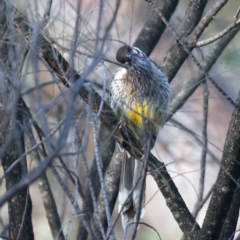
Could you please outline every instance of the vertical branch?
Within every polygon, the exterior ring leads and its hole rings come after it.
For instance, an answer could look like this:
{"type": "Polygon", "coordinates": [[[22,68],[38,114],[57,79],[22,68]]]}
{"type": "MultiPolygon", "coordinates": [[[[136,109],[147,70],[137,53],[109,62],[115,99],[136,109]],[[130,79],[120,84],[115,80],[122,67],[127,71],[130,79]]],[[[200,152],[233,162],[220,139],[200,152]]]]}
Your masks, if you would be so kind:
{"type": "MultiPolygon", "coordinates": [[[[32,222],[32,204],[30,196],[28,187],[24,187],[12,198],[8,202],[9,224],[10,224],[9,235],[9,239],[12,240],[18,239],[21,240],[33,240],[34,236],[32,222]]],[[[2,128],[2,133],[0,139],[0,148],[4,145],[5,141],[10,134],[11,140],[9,145],[3,154],[2,158],[1,158],[4,171],[6,171],[10,165],[24,153],[24,143],[23,132],[21,132],[20,128],[15,125],[16,121],[13,119],[9,119],[9,123],[7,127],[2,128]]],[[[16,164],[12,171],[6,176],[6,189],[9,189],[21,180],[24,176],[26,172],[26,158],[20,163],[16,164]]],[[[18,108],[16,116],[19,126],[22,122],[22,113],[18,108]]],[[[2,126],[5,119],[6,113],[5,111],[0,111],[0,121],[2,126]]]]}
{"type": "MultiPolygon", "coordinates": [[[[180,39],[183,39],[190,35],[193,30],[197,24],[198,24],[204,10],[205,6],[207,2],[206,0],[199,1],[197,0],[192,0],[194,1],[189,1],[189,4],[187,10],[186,10],[184,18],[180,27],[178,30],[178,35],[180,39]]],[[[170,82],[172,80],[181,66],[188,56],[188,54],[177,40],[171,47],[169,50],[163,63],[163,70],[168,77],[170,82]]],[[[192,46],[188,46],[190,51],[194,48],[193,44],[192,46]]]]}
{"type": "MultiPolygon", "coordinates": [[[[208,100],[209,94],[208,87],[206,79],[204,82],[203,80],[203,122],[202,135],[203,141],[202,148],[202,152],[200,164],[200,171],[199,186],[198,197],[197,201],[194,206],[193,215],[195,217],[197,216],[197,212],[198,214],[200,208],[203,203],[204,185],[205,181],[206,163],[207,150],[208,146],[207,130],[208,116],[208,100]]],[[[185,238],[185,236],[183,234],[182,240],[186,239],[185,238]]]]}
{"type": "MultiPolygon", "coordinates": [[[[105,175],[105,181],[107,186],[108,186],[107,190],[107,194],[109,201],[109,209],[111,214],[112,214],[118,194],[118,188],[120,180],[120,176],[119,172],[121,172],[122,160],[123,155],[120,149],[118,148],[117,148],[110,163],[109,167],[106,172],[105,175]]],[[[107,218],[104,203],[103,193],[101,192],[99,196],[98,203],[98,211],[105,230],[106,231],[108,227],[107,218]]],[[[96,222],[96,216],[94,213],[94,218],[92,219],[91,226],[93,226],[93,231],[95,232],[99,231],[94,225],[93,223],[96,222]]],[[[116,222],[115,222],[111,228],[109,228],[108,239],[107,237],[108,240],[110,236],[116,222]]]]}
{"type": "MultiPolygon", "coordinates": [[[[97,201],[97,198],[95,194],[94,187],[97,185],[93,184],[93,182],[94,179],[92,179],[90,173],[85,155],[84,156],[84,153],[82,154],[83,162],[86,174],[88,186],[90,190],[90,195],[88,199],[86,198],[84,205],[83,203],[83,208],[85,212],[86,210],[88,221],[89,222],[90,222],[92,215],[87,206],[87,203],[93,207],[95,216],[95,220],[94,224],[91,224],[91,228],[92,228],[94,233],[94,237],[98,236],[98,239],[101,239],[105,237],[105,233],[104,231],[102,222],[99,216],[97,201]],[[98,227],[96,227],[96,223],[98,223],[98,227]]],[[[83,240],[87,239],[88,235],[88,234],[83,224],[83,222],[80,222],[79,228],[78,231],[78,240],[82,239],[83,240]]],[[[99,183],[99,179],[97,182],[99,183]]]]}
{"type": "Polygon", "coordinates": [[[50,16],[52,4],[52,0],[48,0],[47,3],[47,5],[44,13],[43,20],[41,24],[42,25],[41,27],[42,29],[46,26],[50,19],[50,16]]]}
{"type": "MultiPolygon", "coordinates": [[[[0,49],[1,64],[0,68],[1,76],[0,102],[3,110],[0,113],[0,119],[1,133],[0,137],[1,159],[4,172],[20,157],[25,153],[25,147],[24,136],[22,130],[23,119],[21,102],[18,101],[20,91],[18,74],[21,70],[26,52],[16,49],[16,37],[12,21],[16,17],[14,11],[6,7],[5,1],[0,1],[1,28],[0,33],[1,40],[0,49]]],[[[12,240],[33,240],[34,236],[32,222],[32,204],[29,192],[28,186],[24,186],[13,198],[8,199],[9,229],[9,239],[12,240]]],[[[6,184],[6,189],[8,190],[18,184],[27,174],[27,167],[26,158],[23,157],[22,161],[16,164],[12,170],[5,176],[6,184]]]]}
{"type": "MultiPolygon", "coordinates": [[[[58,235],[58,239],[60,240],[64,240],[65,238],[62,230],[61,229],[61,222],[58,213],[56,203],[54,199],[52,191],[45,171],[41,175],[38,180],[38,185],[41,193],[46,215],[52,235],[53,239],[54,238],[58,235]]],[[[30,117],[27,112],[27,116],[25,116],[24,117],[24,126],[26,130],[28,136],[30,148],[36,145],[37,144],[34,138],[34,137],[30,124],[30,117]]],[[[34,149],[30,154],[31,158],[35,164],[35,165],[40,164],[41,160],[41,158],[37,149],[34,149]]],[[[25,110],[25,115],[26,115],[26,111],[25,110]]]]}
{"type": "Polygon", "coordinates": [[[240,166],[240,110],[239,112],[240,106],[240,92],[237,100],[238,109],[234,108],[229,127],[224,146],[222,159],[221,164],[222,162],[221,168],[219,172],[213,193],[206,215],[203,225],[202,230],[202,237],[199,239],[210,239],[214,240],[218,238],[220,234],[220,230],[222,227],[228,211],[230,207],[232,200],[235,189],[236,190],[237,186],[234,180],[239,178],[240,166]]]}
{"type": "MultiPolygon", "coordinates": [[[[149,56],[158,42],[160,38],[166,27],[166,26],[163,21],[159,18],[155,11],[151,11],[150,15],[144,26],[138,36],[133,45],[139,48],[148,56],[149,56]]],[[[163,0],[158,0],[157,3],[158,6],[161,10],[166,19],[169,20],[171,16],[175,10],[178,4],[178,0],[169,0],[161,1],[163,0]]]]}
{"type": "MultiPolygon", "coordinates": [[[[97,208],[93,206],[96,200],[97,205],[97,201],[101,188],[97,170],[96,160],[94,158],[93,164],[89,172],[86,160],[84,158],[83,161],[85,167],[85,171],[87,174],[87,183],[85,189],[85,200],[83,203],[83,212],[87,214],[88,218],[91,220],[92,215],[94,211],[95,222],[99,221],[95,215],[99,215],[97,208]]],[[[109,162],[110,164],[114,152],[115,146],[115,142],[113,138],[111,133],[106,129],[101,122],[98,135],[99,142],[99,146],[100,154],[102,162],[102,170],[105,175],[108,166],[111,168],[111,165],[109,166],[109,162]]],[[[79,239],[87,234],[86,230],[81,222],[78,229],[79,239]]],[[[113,187],[117,188],[118,184],[110,185],[108,184],[107,177],[105,176],[106,186],[113,187]]],[[[115,173],[120,176],[120,171],[115,173]]],[[[110,203],[112,198],[109,198],[110,203]]],[[[110,204],[111,207],[111,203],[110,204]]]]}
{"type": "Polygon", "coordinates": [[[79,207],[77,202],[76,202],[74,197],[71,192],[67,187],[65,183],[62,180],[59,174],[56,169],[53,165],[50,165],[50,168],[53,174],[56,178],[60,185],[70,201],[76,212],[78,217],[80,217],[83,223],[89,234],[93,236],[93,234],[89,226],[89,225],[85,219],[84,213],[83,213],[79,207]]]}
{"type": "Polygon", "coordinates": [[[198,199],[199,203],[202,201],[203,197],[204,189],[206,165],[206,159],[208,143],[207,131],[208,115],[208,100],[209,94],[208,87],[206,79],[203,83],[203,97],[204,95],[203,102],[203,128],[202,132],[204,144],[202,148],[202,152],[200,168],[201,169],[200,174],[199,188],[198,199]]]}
{"type": "Polygon", "coordinates": [[[96,128],[97,122],[97,116],[94,121],[94,129],[93,127],[94,133],[94,145],[95,151],[96,161],[98,172],[99,177],[102,191],[103,191],[103,197],[105,208],[107,219],[109,229],[112,225],[111,216],[109,209],[109,202],[107,197],[106,186],[104,179],[104,177],[101,166],[101,161],[100,157],[99,148],[97,137],[97,126],[96,128]]]}
{"type": "MultiPolygon", "coordinates": [[[[174,96],[169,105],[169,110],[168,108],[169,114],[166,120],[169,120],[174,113],[183,106],[183,105],[187,100],[194,92],[201,83],[205,78],[204,72],[198,71],[196,75],[186,83],[178,93],[176,96],[174,96]]],[[[230,31],[230,32],[219,40],[213,48],[208,54],[205,58],[204,62],[203,62],[202,66],[205,71],[205,72],[209,72],[223,51],[228,45],[240,30],[240,25],[239,25],[235,27],[230,31]]]]}
{"type": "MultiPolygon", "coordinates": [[[[239,187],[235,190],[234,194],[230,209],[229,210],[226,218],[224,222],[223,228],[221,229],[221,233],[219,238],[217,239],[219,240],[223,240],[227,239],[232,240],[234,239],[234,232],[235,232],[239,216],[240,200],[240,189],[239,187]]],[[[237,238],[235,239],[237,240],[237,238]]]]}

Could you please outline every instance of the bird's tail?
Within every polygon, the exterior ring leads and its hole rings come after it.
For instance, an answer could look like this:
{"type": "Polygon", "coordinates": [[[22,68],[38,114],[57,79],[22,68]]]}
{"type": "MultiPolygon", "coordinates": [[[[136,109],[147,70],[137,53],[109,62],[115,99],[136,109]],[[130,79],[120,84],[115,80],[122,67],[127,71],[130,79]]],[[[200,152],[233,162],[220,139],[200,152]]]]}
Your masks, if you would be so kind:
{"type": "Polygon", "coordinates": [[[143,162],[136,160],[125,151],[124,152],[124,157],[122,165],[122,169],[120,183],[120,187],[118,199],[119,199],[119,211],[121,211],[121,215],[122,223],[123,227],[125,227],[127,223],[132,221],[136,221],[137,211],[138,211],[140,202],[139,201],[141,195],[142,189],[142,185],[144,183],[143,189],[140,213],[140,217],[142,218],[144,214],[145,210],[144,205],[145,207],[145,181],[143,182],[142,178],[141,178],[143,170],[143,162]],[[133,187],[134,189],[132,193],[133,187]]]}

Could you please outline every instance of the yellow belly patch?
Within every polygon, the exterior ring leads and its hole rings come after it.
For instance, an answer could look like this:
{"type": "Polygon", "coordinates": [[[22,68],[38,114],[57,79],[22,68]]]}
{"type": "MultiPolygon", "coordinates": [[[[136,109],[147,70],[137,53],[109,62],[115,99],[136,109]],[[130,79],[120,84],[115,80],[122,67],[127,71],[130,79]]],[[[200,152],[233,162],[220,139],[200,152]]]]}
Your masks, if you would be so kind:
{"type": "Polygon", "coordinates": [[[148,119],[152,120],[154,116],[154,114],[148,106],[147,103],[142,103],[144,104],[136,104],[132,106],[132,108],[127,109],[126,112],[126,117],[133,122],[134,122],[139,125],[142,125],[143,123],[143,117],[147,118],[148,119]]]}

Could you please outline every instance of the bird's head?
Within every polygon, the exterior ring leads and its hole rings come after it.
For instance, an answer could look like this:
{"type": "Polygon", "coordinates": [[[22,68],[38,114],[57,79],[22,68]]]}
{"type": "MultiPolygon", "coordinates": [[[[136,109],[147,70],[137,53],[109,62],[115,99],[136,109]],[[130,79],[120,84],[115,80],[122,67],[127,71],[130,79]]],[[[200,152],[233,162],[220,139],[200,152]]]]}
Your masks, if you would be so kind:
{"type": "Polygon", "coordinates": [[[152,71],[151,61],[144,52],[143,52],[138,48],[125,45],[126,46],[123,46],[117,51],[116,58],[120,63],[126,64],[130,66],[130,70],[133,70],[136,75],[141,75],[141,77],[151,78],[153,74],[152,71]]]}

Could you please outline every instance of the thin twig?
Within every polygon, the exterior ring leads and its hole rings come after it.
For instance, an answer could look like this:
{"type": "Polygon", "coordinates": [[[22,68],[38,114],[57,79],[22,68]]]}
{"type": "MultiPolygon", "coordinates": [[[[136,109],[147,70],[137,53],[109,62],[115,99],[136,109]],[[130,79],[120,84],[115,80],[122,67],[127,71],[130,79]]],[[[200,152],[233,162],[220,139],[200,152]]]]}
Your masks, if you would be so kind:
{"type": "Polygon", "coordinates": [[[205,15],[201,20],[192,33],[190,37],[195,43],[197,40],[198,39],[209,24],[214,18],[215,16],[223,7],[228,1],[229,0],[217,0],[219,1],[215,2],[213,6],[209,9],[205,15]]]}
{"type": "MultiPolygon", "coordinates": [[[[61,121],[55,129],[50,135],[51,136],[46,136],[43,131],[33,117],[26,104],[23,98],[21,98],[21,102],[23,106],[23,108],[24,114],[28,116],[29,120],[34,127],[40,140],[41,141],[37,144],[34,144],[32,148],[29,149],[31,150],[35,150],[37,145],[38,146],[40,145],[42,148],[41,152],[45,158],[47,155],[46,150],[44,144],[45,141],[56,132],[61,125],[61,121]]],[[[77,179],[77,187],[79,195],[82,197],[82,198],[84,202],[84,196],[83,192],[81,188],[80,182],[78,177],[75,173],[70,171],[66,165],[61,157],[59,155],[59,160],[62,165],[63,169],[65,170],[71,181],[75,186],[75,179],[77,179]],[[74,175],[74,179],[73,177],[74,175]]],[[[54,145],[50,143],[50,146],[52,150],[56,149],[54,145]]],[[[2,178],[1,176],[0,181],[2,178]]]]}
{"type": "MultiPolygon", "coordinates": [[[[192,1],[188,1],[188,5],[183,18],[182,22],[178,28],[177,30],[178,34],[178,37],[185,41],[189,39],[189,36],[192,32],[201,19],[204,10],[207,2],[207,0],[190,0],[192,1]]],[[[188,55],[183,48],[177,39],[174,39],[174,43],[171,46],[167,52],[166,56],[164,59],[162,66],[163,71],[167,76],[169,80],[169,82],[171,82],[179,70],[186,59],[187,59],[188,55]]],[[[197,40],[196,41],[192,43],[192,42],[188,45],[191,51],[194,47],[194,43],[195,44],[197,40]]],[[[163,20],[162,21],[165,23],[163,20]]]]}
{"type": "MultiPolygon", "coordinates": [[[[171,211],[172,211],[175,218],[182,230],[189,236],[194,236],[200,228],[193,218],[170,176],[166,170],[164,164],[160,162],[151,154],[149,156],[148,171],[152,171],[162,165],[163,171],[153,172],[152,174],[158,186],[161,190],[165,198],[168,199],[167,204],[171,211]],[[174,199],[174,201],[169,201],[169,199],[174,199]],[[191,229],[195,226],[194,230],[191,229]]],[[[59,78],[65,86],[69,87],[69,79],[75,83],[71,90],[73,93],[73,100],[79,94],[86,103],[89,104],[89,89],[84,86],[82,80],[86,78],[92,71],[92,70],[101,59],[101,55],[96,58],[81,77],[74,69],[70,67],[68,63],[54,47],[46,41],[46,40],[41,34],[41,38],[38,43],[39,43],[40,52],[42,56],[59,78]],[[62,74],[62,70],[66,71],[62,74]]],[[[113,133],[115,140],[133,156],[137,159],[141,158],[143,154],[141,145],[135,138],[127,126],[122,129],[115,128],[118,124],[118,120],[110,107],[105,102],[99,118],[108,130],[113,133]]],[[[102,101],[101,97],[92,88],[91,93],[92,107],[95,114],[99,112],[99,106],[102,101]]],[[[67,123],[69,124],[69,119],[67,119],[59,138],[59,141],[57,147],[57,151],[60,151],[62,145],[65,141],[66,135],[69,129],[67,123]]],[[[72,106],[67,109],[66,117],[69,118],[72,113],[72,106]]],[[[47,159],[43,168],[47,167],[51,160],[47,159]]],[[[56,151],[50,157],[56,156],[56,151]]],[[[2,202],[0,198],[0,206],[2,202]]],[[[111,26],[109,23],[109,30],[111,26]]]]}
{"type": "MultiPolygon", "coordinates": [[[[106,239],[106,236],[101,219],[99,215],[98,207],[97,203],[97,199],[95,194],[93,185],[89,169],[88,165],[87,160],[83,152],[82,153],[82,157],[84,166],[86,173],[87,180],[90,191],[90,192],[92,199],[94,210],[95,215],[99,225],[100,231],[102,235],[103,239],[106,239]]],[[[79,236],[83,239],[84,236],[79,236]]],[[[89,214],[88,212],[87,214],[89,214]]]]}
{"type": "MultiPolygon", "coordinates": [[[[159,239],[161,240],[160,234],[159,233],[155,228],[144,222],[142,222],[138,221],[138,224],[144,225],[155,231],[158,236],[159,239]]],[[[137,223],[134,222],[128,222],[124,230],[124,235],[123,239],[126,240],[127,240],[127,229],[130,225],[135,224],[137,223]]]]}
{"type": "Polygon", "coordinates": [[[203,206],[207,201],[210,197],[213,191],[215,183],[214,185],[213,183],[213,185],[208,192],[204,198],[201,202],[200,201],[197,207],[196,205],[196,207],[193,211],[192,213],[195,219],[197,217],[198,213],[201,209],[203,206]]]}
{"type": "MultiPolygon", "coordinates": [[[[63,190],[66,194],[71,202],[77,214],[81,217],[84,224],[86,228],[89,232],[91,235],[90,229],[88,226],[86,221],[85,220],[84,216],[80,210],[80,209],[78,205],[75,201],[75,199],[70,192],[62,180],[60,176],[55,168],[53,164],[51,164],[50,167],[51,171],[52,169],[53,174],[56,178],[63,190]]],[[[41,140],[43,136],[44,138],[44,134],[43,132],[36,122],[33,119],[26,105],[24,105],[25,112],[29,115],[30,119],[32,120],[35,127],[37,131],[40,138],[41,140]]],[[[42,145],[42,152],[44,156],[45,157],[47,158],[48,156],[45,149],[44,145],[40,144],[42,145]]],[[[51,144],[52,150],[54,150],[53,146],[51,144]]],[[[77,183],[74,184],[77,186],[78,186],[77,183]]],[[[23,99],[22,102],[24,103],[23,99]]],[[[76,188],[78,189],[78,187],[76,188]]]]}
{"type": "MultiPolygon", "coordinates": [[[[207,211],[206,216],[203,223],[202,230],[203,234],[209,239],[218,239],[220,232],[219,230],[223,228],[222,227],[228,211],[230,207],[234,192],[239,186],[238,182],[235,184],[232,179],[238,180],[239,176],[240,166],[239,162],[240,156],[240,147],[239,143],[240,135],[240,113],[239,108],[235,108],[232,115],[227,134],[224,146],[222,158],[222,166],[219,171],[215,186],[213,192],[207,211]]],[[[240,108],[240,91],[239,93],[237,103],[240,108]]]]}
{"type": "Polygon", "coordinates": [[[183,48],[188,54],[199,69],[205,76],[215,87],[235,108],[238,108],[237,104],[233,101],[231,97],[219,86],[216,82],[204,69],[198,61],[191,52],[185,42],[180,38],[176,32],[168,22],[161,12],[157,7],[152,0],[146,0],[155,10],[158,14],[161,19],[163,20],[166,25],[171,31],[175,37],[179,42],[182,46],[183,48]]]}
{"type": "MultiPolygon", "coordinates": [[[[201,140],[201,136],[200,136],[180,122],[174,119],[171,119],[170,122],[174,124],[173,125],[178,127],[180,129],[184,131],[190,135],[195,141],[197,143],[203,148],[204,144],[204,142],[205,141],[201,140]]],[[[207,148],[206,150],[209,155],[213,160],[215,162],[219,165],[222,163],[220,161],[211,150],[207,148]]],[[[211,142],[209,143],[213,145],[211,142]]]]}
{"type": "MultiPolygon", "coordinates": [[[[163,21],[159,19],[156,13],[152,10],[149,15],[149,17],[145,23],[141,31],[134,42],[133,45],[139,48],[148,56],[150,55],[154,48],[156,46],[166,27],[166,26],[163,21]]],[[[168,1],[157,0],[157,5],[162,9],[163,13],[168,21],[174,12],[179,2],[178,0],[174,0],[168,1]]]]}
{"type": "MultiPolygon", "coordinates": [[[[97,139],[97,130],[96,126],[97,122],[95,121],[94,120],[94,125],[93,129],[94,135],[94,141],[95,157],[97,165],[98,172],[101,186],[101,188],[103,192],[105,207],[107,216],[108,224],[108,228],[111,228],[112,226],[111,215],[109,209],[109,204],[107,196],[106,187],[105,183],[104,178],[101,167],[101,162],[99,150],[99,147],[97,139]]],[[[114,232],[113,235],[114,237],[114,232]]]]}
{"type": "Polygon", "coordinates": [[[234,17],[234,21],[236,22],[238,20],[240,12],[240,6],[239,6],[237,11],[234,17]]]}
{"type": "Polygon", "coordinates": [[[75,210],[77,215],[79,215],[83,223],[89,234],[93,237],[95,235],[92,232],[88,222],[85,219],[85,215],[80,209],[71,192],[67,187],[63,181],[62,180],[60,176],[57,171],[53,165],[50,165],[50,168],[53,174],[62,188],[65,193],[68,197],[71,203],[75,210]]]}
{"type": "Polygon", "coordinates": [[[48,22],[49,22],[50,18],[51,9],[52,5],[52,0],[48,0],[47,3],[44,14],[41,28],[44,29],[48,22]]]}
{"type": "Polygon", "coordinates": [[[207,81],[204,81],[203,84],[203,97],[204,95],[203,104],[203,127],[202,129],[203,143],[201,160],[200,169],[201,169],[199,182],[199,186],[198,201],[201,202],[203,197],[204,189],[205,178],[206,166],[206,159],[208,144],[207,128],[208,118],[208,107],[209,93],[208,88],[207,81]]]}
{"type": "Polygon", "coordinates": [[[237,25],[240,24],[240,19],[236,20],[238,21],[235,21],[227,27],[222,31],[214,36],[205,40],[200,41],[196,43],[196,47],[201,47],[209,44],[219,39],[229,32],[232,29],[237,25]]]}
{"type": "MultiPolygon", "coordinates": [[[[181,90],[173,97],[169,106],[168,111],[167,122],[175,112],[183,106],[183,105],[187,100],[194,92],[197,88],[205,79],[205,77],[203,73],[199,70],[197,74],[186,83],[182,86],[181,90]]],[[[204,62],[203,60],[202,65],[206,72],[210,71],[210,70],[213,66],[223,51],[228,45],[230,41],[234,38],[239,31],[240,29],[240,25],[238,25],[233,29],[226,35],[218,41],[211,51],[209,51],[207,56],[206,56],[204,62]]]]}
{"type": "MultiPolygon", "coordinates": [[[[73,206],[70,218],[67,225],[67,228],[65,236],[66,236],[66,239],[68,239],[69,232],[72,224],[72,222],[74,218],[74,208],[73,206]]],[[[74,176],[77,176],[78,172],[77,171],[77,162],[78,154],[77,154],[70,156],[72,157],[72,161],[73,165],[74,176]]],[[[78,186],[79,182],[77,177],[74,177],[75,193],[75,201],[77,204],[78,200],[78,186]]],[[[75,145],[76,138],[75,140],[76,134],[73,134],[73,136],[71,140],[71,144],[72,148],[71,152],[76,152],[75,145]]],[[[75,122],[73,128],[74,133],[76,133],[76,125],[78,124],[79,118],[78,121],[75,122]]],[[[85,218],[84,220],[87,222],[85,218]]]]}
{"type": "MultiPolygon", "coordinates": [[[[53,238],[59,233],[59,238],[61,240],[61,239],[65,239],[62,230],[60,233],[58,229],[61,229],[61,223],[57,210],[56,203],[54,199],[53,195],[47,176],[45,172],[44,171],[40,177],[39,176],[38,182],[39,188],[41,192],[46,213],[46,214],[53,238]]],[[[24,126],[26,129],[28,138],[31,145],[31,147],[37,145],[31,128],[31,115],[30,117],[26,111],[25,110],[24,119],[24,126]]],[[[41,162],[41,158],[36,148],[31,153],[30,155],[32,158],[36,163],[36,165],[40,163],[41,162]]]]}
{"type": "MultiPolygon", "coordinates": [[[[83,151],[85,147],[83,143],[82,145],[79,152],[81,153],[84,170],[85,170],[87,187],[89,192],[84,191],[86,192],[85,193],[86,198],[84,203],[83,201],[83,209],[86,213],[88,218],[89,223],[90,222],[92,215],[92,209],[89,209],[89,206],[93,207],[95,218],[96,223],[98,223],[98,230],[100,230],[100,233],[103,239],[107,238],[106,237],[106,236],[99,212],[97,200],[98,195],[95,190],[95,185],[93,181],[94,179],[91,174],[86,157],[83,151]],[[89,202],[92,201],[92,203],[89,202]]],[[[87,239],[87,232],[82,223],[81,221],[79,225],[78,235],[78,239],[83,239],[83,240],[87,239]]],[[[86,123],[89,123],[92,119],[92,115],[90,107],[88,105],[86,106],[87,110],[87,114],[86,123]]],[[[88,141],[88,139],[90,124],[86,124],[85,137],[88,141]]],[[[97,231],[93,230],[95,235],[95,237],[99,238],[97,231]]],[[[92,230],[93,229],[93,225],[91,225],[92,230]]],[[[97,181],[99,181],[98,178],[97,181]]]]}

